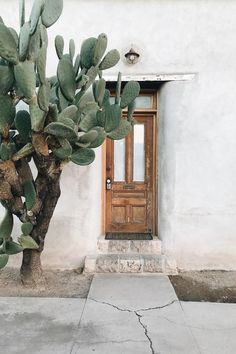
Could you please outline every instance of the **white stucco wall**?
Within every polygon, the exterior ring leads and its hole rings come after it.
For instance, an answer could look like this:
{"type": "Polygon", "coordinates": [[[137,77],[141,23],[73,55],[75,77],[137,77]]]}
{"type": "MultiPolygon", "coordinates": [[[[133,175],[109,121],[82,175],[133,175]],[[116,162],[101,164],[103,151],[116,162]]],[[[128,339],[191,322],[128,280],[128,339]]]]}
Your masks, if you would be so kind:
{"type": "MultiPolygon", "coordinates": [[[[119,0],[115,1],[101,0],[65,0],[63,16],[49,31],[50,43],[48,74],[55,73],[57,61],[53,45],[55,34],[63,34],[67,43],[71,37],[75,39],[78,51],[83,39],[104,32],[109,35],[109,48],[117,48],[123,56],[132,43],[141,55],[139,63],[133,66],[127,65],[123,59],[112,73],[120,71],[126,74],[198,73],[192,82],[170,82],[163,85],[160,92],[159,125],[159,235],[163,242],[163,251],[176,259],[178,267],[184,269],[236,269],[236,133],[236,43],[235,39],[236,27],[236,1],[214,0],[147,0],[119,0]]],[[[101,234],[101,150],[97,150],[97,159],[94,165],[87,167],[67,166],[62,179],[62,196],[57,207],[49,232],[43,257],[44,265],[51,266],[75,267],[80,265],[85,255],[95,253],[97,237],[101,234]]],[[[18,22],[18,2],[14,0],[0,1],[1,15],[8,25],[16,27],[18,22]]]]}

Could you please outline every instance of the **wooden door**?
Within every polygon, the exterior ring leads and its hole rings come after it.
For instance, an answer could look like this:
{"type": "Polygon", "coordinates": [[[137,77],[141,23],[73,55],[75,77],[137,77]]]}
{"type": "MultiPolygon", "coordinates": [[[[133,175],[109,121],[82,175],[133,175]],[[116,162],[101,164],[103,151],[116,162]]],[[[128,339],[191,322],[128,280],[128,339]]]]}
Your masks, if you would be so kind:
{"type": "Polygon", "coordinates": [[[134,117],[136,122],[132,132],[124,139],[117,141],[107,140],[106,151],[106,233],[154,233],[155,223],[154,217],[155,209],[155,184],[154,164],[155,136],[154,131],[155,115],[150,114],[139,114],[134,117]]]}

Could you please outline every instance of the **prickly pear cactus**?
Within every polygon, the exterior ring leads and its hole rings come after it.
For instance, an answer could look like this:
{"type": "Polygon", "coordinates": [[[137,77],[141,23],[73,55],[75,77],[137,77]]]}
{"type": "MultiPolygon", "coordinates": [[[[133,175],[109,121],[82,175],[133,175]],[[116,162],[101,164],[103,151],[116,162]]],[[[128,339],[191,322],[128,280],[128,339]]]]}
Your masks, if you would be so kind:
{"type": "Polygon", "coordinates": [[[134,103],[140,88],[138,82],[127,82],[121,96],[121,74],[118,75],[115,103],[110,104],[110,95],[103,77],[103,71],[116,65],[120,58],[119,52],[115,49],[106,52],[108,37],[103,33],[85,40],[82,44],[80,53],[76,53],[76,43],[72,38],[69,43],[69,53],[64,52],[64,40],[61,34],[55,37],[55,48],[58,58],[57,74],[51,78],[46,77],[47,48],[48,44],[47,29],[57,21],[62,12],[63,0],[35,0],[28,20],[25,19],[25,0],[20,0],[20,30],[18,35],[1,20],[0,25],[0,201],[7,211],[0,225],[0,269],[6,265],[10,255],[21,252],[25,249],[38,249],[42,251],[47,228],[59,195],[52,189],[59,182],[60,174],[65,164],[71,162],[83,166],[92,163],[96,157],[93,149],[101,145],[106,138],[115,139],[122,139],[132,130],[134,103]],[[16,242],[12,239],[13,215],[17,216],[22,223],[22,233],[16,242]],[[38,176],[34,179],[29,163],[32,159],[38,171],[38,176]],[[18,110],[20,100],[27,105],[28,109],[18,110]],[[122,109],[128,107],[128,118],[122,117],[122,109]],[[47,202],[48,194],[54,202],[49,208],[47,202]],[[42,225],[48,217],[47,226],[42,234],[42,225]],[[41,226],[41,234],[37,231],[41,226]]]}

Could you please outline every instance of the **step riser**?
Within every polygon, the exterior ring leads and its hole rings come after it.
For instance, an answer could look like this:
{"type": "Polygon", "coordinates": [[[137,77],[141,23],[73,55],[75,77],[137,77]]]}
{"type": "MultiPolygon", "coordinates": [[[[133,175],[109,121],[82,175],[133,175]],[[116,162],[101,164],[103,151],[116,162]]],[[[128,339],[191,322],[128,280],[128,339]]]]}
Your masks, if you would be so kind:
{"type": "Polygon", "coordinates": [[[133,254],[161,254],[161,241],[157,239],[153,240],[106,240],[102,237],[98,242],[98,249],[100,253],[104,253],[117,254],[121,253],[128,254],[126,253],[133,254]]]}
{"type": "Polygon", "coordinates": [[[85,265],[84,272],[87,273],[166,273],[171,274],[176,273],[176,269],[169,269],[167,260],[164,255],[136,255],[128,254],[130,255],[118,254],[110,254],[108,255],[87,256],[85,261],[85,265]]]}

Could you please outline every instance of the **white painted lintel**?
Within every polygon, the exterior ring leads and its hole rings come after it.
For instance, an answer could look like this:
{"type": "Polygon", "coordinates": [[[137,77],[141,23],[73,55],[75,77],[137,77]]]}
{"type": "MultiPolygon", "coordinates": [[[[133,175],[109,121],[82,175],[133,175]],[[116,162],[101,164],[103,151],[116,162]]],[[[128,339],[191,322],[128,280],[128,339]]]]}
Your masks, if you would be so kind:
{"type": "MultiPolygon", "coordinates": [[[[196,76],[198,74],[194,73],[181,73],[179,74],[146,74],[122,75],[122,81],[131,81],[131,80],[144,82],[147,81],[163,82],[172,81],[189,81],[193,80],[196,76]]],[[[113,75],[109,76],[104,76],[104,78],[109,82],[117,81],[117,76],[113,75]]]]}

